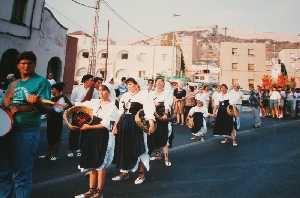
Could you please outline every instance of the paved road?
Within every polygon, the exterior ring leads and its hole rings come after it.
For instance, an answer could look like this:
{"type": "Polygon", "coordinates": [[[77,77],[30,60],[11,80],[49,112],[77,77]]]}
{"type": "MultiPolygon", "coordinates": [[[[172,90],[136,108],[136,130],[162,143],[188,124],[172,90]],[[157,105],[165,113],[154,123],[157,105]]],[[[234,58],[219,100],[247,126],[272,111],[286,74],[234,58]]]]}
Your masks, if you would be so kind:
{"type": "MultiPolygon", "coordinates": [[[[300,181],[300,172],[298,168],[300,164],[300,154],[299,145],[300,135],[299,131],[300,121],[281,121],[268,119],[264,120],[264,128],[255,130],[251,129],[250,114],[244,113],[242,120],[242,131],[239,135],[240,147],[234,148],[230,145],[221,145],[218,143],[219,139],[211,137],[204,143],[197,142],[193,143],[189,140],[190,134],[183,126],[176,127],[176,138],[174,147],[171,153],[171,158],[175,165],[170,168],[166,168],[162,166],[162,162],[156,161],[151,164],[151,172],[148,176],[145,184],[138,186],[133,185],[134,175],[129,182],[121,183],[112,183],[110,179],[116,170],[113,167],[109,169],[108,179],[105,191],[105,197],[300,197],[300,191],[296,188],[300,181]]],[[[76,169],[76,160],[67,160],[64,156],[61,159],[54,162],[50,162],[46,160],[37,160],[36,167],[34,173],[34,192],[33,197],[71,197],[75,194],[85,191],[87,186],[87,178],[80,175],[76,169]]],[[[62,155],[63,156],[66,143],[67,131],[64,133],[62,155]]],[[[41,150],[45,149],[45,144],[43,141],[41,145],[41,150]]]]}

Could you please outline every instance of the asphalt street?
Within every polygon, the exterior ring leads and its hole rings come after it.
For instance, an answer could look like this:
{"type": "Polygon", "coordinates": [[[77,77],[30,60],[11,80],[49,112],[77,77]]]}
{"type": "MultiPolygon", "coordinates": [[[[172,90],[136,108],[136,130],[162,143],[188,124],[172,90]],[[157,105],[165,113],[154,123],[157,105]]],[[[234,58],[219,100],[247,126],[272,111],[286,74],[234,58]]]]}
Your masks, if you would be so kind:
{"type": "MultiPolygon", "coordinates": [[[[109,169],[104,197],[206,197],[229,197],[300,197],[300,191],[298,187],[300,183],[300,152],[299,145],[300,135],[299,131],[300,121],[296,120],[282,120],[264,119],[264,126],[259,129],[252,129],[251,115],[245,111],[242,115],[242,127],[239,133],[239,148],[233,148],[230,144],[224,145],[219,143],[221,137],[212,137],[210,133],[204,142],[191,142],[190,133],[184,126],[176,126],[174,146],[170,154],[173,164],[171,168],[166,168],[161,161],[151,162],[151,169],[144,184],[136,186],[132,183],[136,175],[132,175],[129,181],[118,183],[112,182],[111,178],[117,171],[113,166],[109,169]]],[[[57,161],[50,161],[43,159],[38,159],[35,164],[33,197],[50,197],[72,197],[87,190],[87,177],[83,175],[76,169],[77,159],[66,159],[68,129],[64,129],[60,157],[57,161]]],[[[46,148],[45,136],[40,147],[40,153],[44,152],[46,148]]]]}

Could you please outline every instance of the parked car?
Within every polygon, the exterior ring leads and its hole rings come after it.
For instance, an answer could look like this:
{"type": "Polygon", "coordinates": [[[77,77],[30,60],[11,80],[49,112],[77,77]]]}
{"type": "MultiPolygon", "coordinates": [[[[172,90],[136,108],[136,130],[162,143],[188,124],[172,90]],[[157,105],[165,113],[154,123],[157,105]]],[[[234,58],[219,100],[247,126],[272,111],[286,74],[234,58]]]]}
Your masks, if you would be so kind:
{"type": "Polygon", "coordinates": [[[242,105],[246,105],[245,106],[249,105],[249,103],[250,91],[245,90],[241,90],[242,94],[243,92],[242,101],[242,105]]]}

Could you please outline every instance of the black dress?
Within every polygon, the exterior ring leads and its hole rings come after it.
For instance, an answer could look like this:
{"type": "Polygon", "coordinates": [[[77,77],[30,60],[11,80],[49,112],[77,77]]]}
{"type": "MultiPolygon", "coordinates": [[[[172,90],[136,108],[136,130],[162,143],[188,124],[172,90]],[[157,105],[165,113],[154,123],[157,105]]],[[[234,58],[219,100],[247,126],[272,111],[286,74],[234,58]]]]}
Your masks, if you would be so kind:
{"type": "MultiPolygon", "coordinates": [[[[105,157],[108,144],[109,137],[109,133],[108,129],[104,128],[99,128],[101,129],[95,129],[82,132],[81,133],[81,137],[80,144],[82,155],[80,159],[80,168],[87,169],[94,169],[99,168],[102,164],[104,160],[105,157]]],[[[101,122],[101,118],[94,117],[92,124],[93,125],[99,124],[101,122]]]]}
{"type": "Polygon", "coordinates": [[[138,127],[135,121],[135,116],[138,111],[143,108],[143,104],[136,102],[131,102],[129,113],[125,113],[122,115],[118,124],[118,132],[116,136],[115,152],[114,159],[115,164],[118,169],[126,170],[130,170],[134,168],[136,164],[138,159],[142,154],[146,152],[144,140],[144,133],[142,129],[138,127]]]}
{"type": "Polygon", "coordinates": [[[224,100],[219,103],[219,106],[217,114],[216,121],[214,129],[214,134],[217,135],[226,135],[230,136],[232,131],[234,127],[233,122],[233,117],[228,115],[227,112],[227,107],[229,104],[229,100],[224,100]]]}
{"type": "MultiPolygon", "coordinates": [[[[148,143],[149,153],[152,153],[154,149],[159,149],[167,144],[169,139],[169,131],[168,124],[169,124],[168,120],[164,121],[157,119],[156,118],[157,125],[157,127],[156,131],[152,134],[148,136],[148,143]]],[[[160,116],[164,115],[165,111],[165,109],[164,102],[160,102],[158,106],[156,106],[156,113],[160,116]]]]}
{"type": "Polygon", "coordinates": [[[196,112],[192,115],[194,123],[194,127],[191,129],[192,133],[196,133],[200,131],[199,130],[203,127],[203,113],[201,112],[196,112]]]}

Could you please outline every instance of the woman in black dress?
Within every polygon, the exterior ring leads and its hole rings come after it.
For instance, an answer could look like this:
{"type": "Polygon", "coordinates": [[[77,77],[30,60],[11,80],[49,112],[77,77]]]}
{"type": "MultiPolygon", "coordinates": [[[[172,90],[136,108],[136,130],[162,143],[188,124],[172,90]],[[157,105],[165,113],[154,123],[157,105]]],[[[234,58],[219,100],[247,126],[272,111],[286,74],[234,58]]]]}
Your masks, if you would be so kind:
{"type": "Polygon", "coordinates": [[[170,122],[169,121],[169,115],[172,103],[172,99],[169,95],[165,90],[165,84],[164,79],[158,77],[155,81],[155,89],[151,94],[151,99],[152,97],[155,104],[156,110],[155,116],[156,115],[157,128],[155,132],[149,136],[148,137],[148,144],[150,152],[151,153],[157,151],[156,154],[155,159],[160,157],[160,150],[162,147],[164,158],[165,166],[169,167],[171,166],[171,162],[169,158],[169,146],[171,146],[173,136],[172,135],[172,127],[170,122]]]}
{"type": "Polygon", "coordinates": [[[183,88],[182,86],[182,82],[178,82],[177,85],[177,86],[173,93],[174,107],[174,114],[176,114],[177,121],[176,124],[179,124],[184,125],[185,121],[184,120],[184,110],[185,102],[186,92],[183,88]]]}
{"type": "Polygon", "coordinates": [[[145,171],[150,169],[149,162],[150,158],[148,153],[147,138],[147,133],[143,129],[139,128],[135,121],[135,116],[139,110],[143,109],[145,116],[144,116],[147,121],[149,121],[150,128],[148,133],[151,134],[155,131],[154,122],[155,118],[154,116],[155,108],[154,103],[151,99],[146,91],[141,91],[137,82],[134,78],[128,78],[126,81],[128,88],[128,92],[123,94],[120,100],[119,106],[119,110],[123,113],[113,130],[116,137],[115,157],[115,161],[117,168],[121,171],[118,175],[112,178],[113,181],[118,181],[125,180],[129,178],[129,172],[134,172],[138,171],[139,174],[134,183],[139,184],[143,183],[145,179],[145,171]]]}
{"type": "Polygon", "coordinates": [[[228,137],[230,137],[231,135],[233,146],[237,146],[236,133],[234,126],[233,116],[228,114],[227,109],[229,105],[229,103],[228,88],[226,84],[222,84],[221,87],[221,91],[219,95],[218,96],[219,105],[217,107],[217,112],[215,112],[216,116],[216,121],[214,129],[214,134],[217,135],[223,135],[225,139],[220,142],[223,144],[228,142],[228,137]]]}

